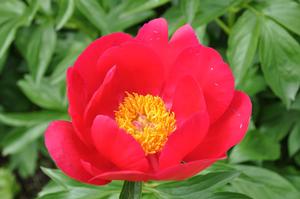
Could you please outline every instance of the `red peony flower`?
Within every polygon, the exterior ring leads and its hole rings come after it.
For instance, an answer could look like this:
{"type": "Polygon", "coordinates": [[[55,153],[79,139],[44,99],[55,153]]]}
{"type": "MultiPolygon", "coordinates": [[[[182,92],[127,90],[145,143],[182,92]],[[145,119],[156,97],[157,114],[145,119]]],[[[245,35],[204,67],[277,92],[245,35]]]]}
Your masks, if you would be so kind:
{"type": "Polygon", "coordinates": [[[108,183],[112,180],[145,181],[150,180],[181,180],[192,176],[209,166],[217,160],[224,158],[227,150],[239,142],[244,136],[247,129],[251,112],[251,103],[248,96],[241,92],[234,90],[234,78],[230,69],[222,59],[218,52],[199,43],[191,26],[185,25],[177,30],[169,41],[167,23],[164,19],[155,19],[144,25],[139,31],[135,39],[124,33],[115,33],[101,37],[88,46],[86,50],[79,56],[73,67],[69,68],[67,74],[67,89],[69,101],[69,113],[73,122],[61,121],[55,121],[51,123],[46,132],[45,139],[47,149],[59,168],[69,176],[83,182],[100,185],[108,183]]]}

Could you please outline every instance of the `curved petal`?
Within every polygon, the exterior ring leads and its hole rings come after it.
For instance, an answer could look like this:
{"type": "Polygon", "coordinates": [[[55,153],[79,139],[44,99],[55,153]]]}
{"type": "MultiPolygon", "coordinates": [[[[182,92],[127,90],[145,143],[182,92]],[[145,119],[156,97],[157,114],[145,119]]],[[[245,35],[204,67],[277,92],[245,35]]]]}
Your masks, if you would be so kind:
{"type": "MultiPolygon", "coordinates": [[[[46,131],[45,136],[45,144],[47,148],[50,155],[60,169],[69,176],[73,178],[82,182],[89,183],[89,181],[93,176],[84,169],[81,164],[81,160],[91,156],[91,153],[83,146],[81,141],[77,137],[70,122],[62,121],[56,121],[51,123],[46,131]]],[[[110,182],[106,180],[101,180],[97,179],[99,180],[93,182],[93,184],[103,185],[110,182]]]]}
{"type": "Polygon", "coordinates": [[[101,174],[94,177],[91,181],[92,182],[95,180],[101,179],[110,180],[118,180],[137,181],[147,181],[151,179],[154,179],[154,176],[150,174],[145,173],[140,171],[132,170],[118,170],[120,171],[116,171],[106,172],[101,174]]]}
{"type": "Polygon", "coordinates": [[[180,54],[173,67],[171,72],[164,91],[166,98],[170,98],[174,94],[176,82],[180,80],[184,76],[188,75],[192,75],[198,82],[203,92],[210,118],[211,123],[215,122],[225,111],[228,107],[232,99],[234,92],[234,79],[231,71],[227,64],[224,63],[220,55],[214,50],[210,48],[199,45],[199,46],[189,48],[185,50],[180,54]]]}
{"type": "Polygon", "coordinates": [[[228,109],[220,119],[211,126],[208,133],[201,144],[190,154],[185,158],[188,160],[193,160],[209,158],[217,157],[227,152],[226,151],[230,148],[240,142],[244,136],[247,130],[250,118],[252,105],[250,100],[248,96],[242,92],[236,91],[233,99],[228,109]]]}
{"type": "Polygon", "coordinates": [[[103,71],[103,73],[97,73],[96,68],[97,61],[101,54],[111,47],[117,46],[127,41],[131,40],[131,36],[127,34],[123,33],[119,32],[121,33],[113,33],[102,37],[98,39],[93,42],[83,51],[74,64],[74,69],[75,67],[83,78],[87,86],[89,93],[93,93],[98,87],[101,83],[105,75],[106,71],[103,71]]]}
{"type": "Polygon", "coordinates": [[[176,165],[172,167],[167,168],[163,170],[160,170],[157,174],[156,172],[155,179],[158,180],[183,180],[187,178],[191,177],[196,174],[203,170],[214,163],[216,161],[223,158],[224,157],[219,157],[221,158],[211,159],[199,160],[176,165]]]}
{"type": "Polygon", "coordinates": [[[167,71],[170,71],[172,66],[176,60],[179,54],[185,49],[189,47],[199,45],[199,43],[196,35],[192,27],[188,24],[185,25],[176,30],[171,39],[168,46],[168,51],[166,56],[164,57],[167,68],[167,71]]]}
{"type": "Polygon", "coordinates": [[[86,121],[93,121],[93,119],[96,115],[101,114],[107,115],[113,117],[115,111],[125,95],[125,92],[135,92],[141,94],[149,94],[158,95],[164,81],[164,69],[157,55],[149,48],[137,43],[126,43],[126,44],[111,49],[105,52],[98,62],[98,66],[105,67],[109,66],[111,69],[107,74],[103,84],[99,88],[91,99],[85,113],[86,121]]]}
{"type": "Polygon", "coordinates": [[[203,94],[197,82],[193,77],[189,76],[185,76],[180,80],[179,81],[176,87],[173,98],[172,106],[171,110],[175,112],[176,118],[177,123],[179,123],[187,118],[188,118],[195,113],[200,112],[198,111],[206,112],[206,103],[204,99],[203,94]]]}
{"type": "Polygon", "coordinates": [[[89,138],[85,136],[85,129],[82,115],[83,115],[85,107],[88,101],[88,96],[85,84],[82,78],[75,68],[72,67],[67,70],[67,80],[68,84],[67,87],[67,93],[69,101],[69,106],[68,111],[72,119],[72,123],[74,126],[75,131],[78,136],[85,144],[87,147],[91,143],[89,138]]]}
{"type": "Polygon", "coordinates": [[[193,116],[184,123],[181,128],[180,128],[170,135],[167,142],[162,151],[159,158],[159,169],[164,169],[171,166],[178,165],[183,161],[185,156],[196,148],[205,136],[208,130],[209,122],[208,116],[206,111],[200,111],[193,116]]]}
{"type": "Polygon", "coordinates": [[[135,170],[144,171],[148,170],[149,165],[144,153],[144,152],[139,143],[136,142],[133,137],[125,132],[119,128],[114,120],[106,116],[98,115],[94,121],[92,128],[92,135],[96,149],[105,157],[115,164],[115,165],[121,169],[130,169],[135,170]]]}
{"type": "Polygon", "coordinates": [[[145,24],[140,28],[136,37],[136,40],[142,42],[146,45],[150,47],[159,55],[162,53],[164,53],[168,43],[168,25],[166,20],[162,18],[160,18],[152,20],[145,24]]]}

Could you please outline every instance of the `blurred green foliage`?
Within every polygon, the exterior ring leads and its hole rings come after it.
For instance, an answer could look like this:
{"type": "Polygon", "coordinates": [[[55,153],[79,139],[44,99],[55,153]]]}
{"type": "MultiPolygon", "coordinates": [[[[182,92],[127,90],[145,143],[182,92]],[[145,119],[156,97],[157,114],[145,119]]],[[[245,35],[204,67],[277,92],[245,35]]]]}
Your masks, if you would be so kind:
{"type": "Polygon", "coordinates": [[[253,104],[253,115],[249,131],[244,140],[229,153],[229,159],[214,165],[203,173],[183,182],[151,182],[144,185],[144,199],[157,198],[253,199],[300,199],[300,95],[298,91],[300,84],[300,0],[0,0],[0,148],[1,152],[0,163],[0,199],[39,197],[43,199],[78,198],[85,199],[118,198],[121,182],[114,182],[108,186],[96,187],[82,184],[74,181],[65,176],[58,170],[43,168],[43,172],[51,178],[49,182],[41,173],[40,166],[54,167],[43,145],[43,133],[48,123],[55,119],[68,119],[65,78],[65,71],[88,44],[99,36],[118,31],[124,31],[134,35],[143,23],[153,18],[162,17],[168,19],[170,35],[183,24],[190,23],[196,31],[201,43],[216,48],[231,66],[236,79],[236,87],[250,94],[253,104]],[[27,188],[33,181],[35,188],[27,188]],[[44,180],[36,179],[41,175],[44,180]]]}

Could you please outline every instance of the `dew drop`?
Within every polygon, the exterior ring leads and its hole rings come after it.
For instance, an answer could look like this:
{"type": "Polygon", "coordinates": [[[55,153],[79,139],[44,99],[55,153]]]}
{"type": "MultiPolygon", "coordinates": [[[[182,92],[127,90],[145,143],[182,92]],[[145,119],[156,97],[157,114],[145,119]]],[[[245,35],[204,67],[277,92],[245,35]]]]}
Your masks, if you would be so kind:
{"type": "Polygon", "coordinates": [[[158,34],[156,33],[160,33],[156,30],[153,30],[153,33],[158,34]]]}
{"type": "Polygon", "coordinates": [[[214,84],[215,86],[219,86],[219,84],[215,82],[214,84]]]}
{"type": "Polygon", "coordinates": [[[242,122],[239,127],[241,129],[243,126],[242,122]]]}
{"type": "Polygon", "coordinates": [[[210,70],[213,71],[214,69],[213,65],[211,68],[210,66],[210,70]]]}

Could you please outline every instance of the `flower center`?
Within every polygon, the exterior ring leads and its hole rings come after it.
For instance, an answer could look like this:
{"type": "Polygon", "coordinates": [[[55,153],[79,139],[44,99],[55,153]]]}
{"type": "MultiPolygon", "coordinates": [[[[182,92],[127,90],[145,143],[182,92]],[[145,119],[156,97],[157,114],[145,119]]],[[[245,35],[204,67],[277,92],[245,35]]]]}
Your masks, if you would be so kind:
{"type": "Polygon", "coordinates": [[[146,154],[154,154],[160,151],[163,147],[167,141],[168,137],[176,128],[176,121],[174,112],[172,112],[167,110],[163,101],[160,97],[156,96],[149,95],[140,95],[136,93],[126,93],[127,95],[124,99],[119,105],[118,111],[115,112],[115,119],[119,127],[123,129],[135,139],[141,146],[146,154]]]}

